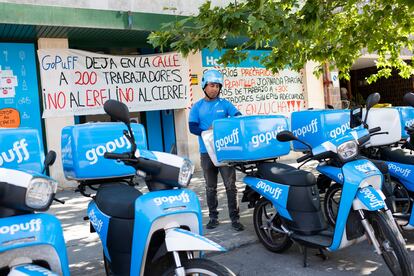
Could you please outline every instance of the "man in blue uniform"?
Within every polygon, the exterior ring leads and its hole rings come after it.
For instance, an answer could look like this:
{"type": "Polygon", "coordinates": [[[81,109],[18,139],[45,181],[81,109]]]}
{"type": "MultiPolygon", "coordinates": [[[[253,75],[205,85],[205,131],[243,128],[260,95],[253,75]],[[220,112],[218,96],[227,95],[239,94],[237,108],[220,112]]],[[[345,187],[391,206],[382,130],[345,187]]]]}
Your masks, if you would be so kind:
{"type": "Polygon", "coordinates": [[[224,118],[241,115],[241,114],[234,105],[225,99],[219,97],[220,91],[223,85],[223,75],[217,70],[213,69],[205,72],[202,79],[202,87],[205,97],[196,102],[192,108],[189,117],[189,124],[190,132],[198,136],[201,161],[201,165],[206,183],[206,193],[210,219],[206,227],[208,229],[216,228],[219,224],[217,206],[218,206],[217,193],[217,185],[218,171],[221,174],[226,190],[229,214],[232,224],[233,229],[240,231],[244,230],[244,226],[239,221],[239,211],[237,195],[237,189],[235,183],[236,178],[235,169],[227,166],[217,167],[213,164],[208,154],[201,136],[202,131],[210,129],[214,120],[224,118]]]}

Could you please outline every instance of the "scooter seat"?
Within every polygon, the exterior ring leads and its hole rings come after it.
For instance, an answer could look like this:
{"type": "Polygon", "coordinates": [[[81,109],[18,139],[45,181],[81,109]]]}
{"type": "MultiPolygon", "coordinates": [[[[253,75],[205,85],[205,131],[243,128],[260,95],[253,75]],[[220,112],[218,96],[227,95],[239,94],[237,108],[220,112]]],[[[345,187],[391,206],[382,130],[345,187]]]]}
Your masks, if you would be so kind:
{"type": "Polygon", "coordinates": [[[316,185],[316,180],[315,176],[311,173],[306,171],[297,169],[294,167],[285,164],[272,162],[264,162],[257,165],[258,173],[258,177],[274,182],[287,185],[294,186],[304,187],[316,185]]]}
{"type": "Polygon", "coordinates": [[[370,161],[379,169],[382,174],[388,174],[389,172],[388,166],[385,161],[379,160],[369,159],[369,161],[370,161]]]}
{"type": "Polygon", "coordinates": [[[142,193],[133,187],[128,185],[125,183],[106,183],[101,185],[98,189],[96,196],[95,201],[98,207],[102,212],[111,217],[121,218],[126,219],[133,219],[135,212],[135,201],[142,193]]]}
{"type": "Polygon", "coordinates": [[[381,155],[383,160],[405,164],[414,165],[414,155],[410,154],[410,150],[406,150],[398,148],[382,148],[380,149],[381,155]]]}

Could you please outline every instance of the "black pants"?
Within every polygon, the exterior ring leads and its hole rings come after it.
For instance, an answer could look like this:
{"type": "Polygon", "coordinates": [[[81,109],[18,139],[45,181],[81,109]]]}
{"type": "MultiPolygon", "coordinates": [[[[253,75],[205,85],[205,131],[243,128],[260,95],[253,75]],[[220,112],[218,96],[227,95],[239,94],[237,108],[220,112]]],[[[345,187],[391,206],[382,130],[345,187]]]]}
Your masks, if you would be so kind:
{"type": "Polygon", "coordinates": [[[237,195],[237,189],[235,184],[236,178],[235,168],[225,166],[221,167],[216,167],[212,162],[208,154],[206,153],[201,153],[201,166],[203,170],[204,176],[206,183],[206,191],[207,203],[209,210],[209,217],[216,219],[218,218],[218,213],[217,208],[218,204],[217,195],[217,189],[218,171],[221,174],[226,191],[229,215],[231,220],[234,221],[239,219],[239,211],[237,195]]]}

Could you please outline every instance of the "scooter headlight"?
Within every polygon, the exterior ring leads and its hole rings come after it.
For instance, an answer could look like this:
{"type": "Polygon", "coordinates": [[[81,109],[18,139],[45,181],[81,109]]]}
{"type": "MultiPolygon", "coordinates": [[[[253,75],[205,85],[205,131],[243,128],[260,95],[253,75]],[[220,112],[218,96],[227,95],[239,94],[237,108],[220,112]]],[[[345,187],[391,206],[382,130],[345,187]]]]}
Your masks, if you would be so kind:
{"type": "Polygon", "coordinates": [[[356,142],[357,141],[350,141],[343,143],[337,147],[337,153],[340,158],[342,161],[346,161],[351,159],[358,155],[358,146],[356,142]]]}
{"type": "Polygon", "coordinates": [[[184,159],[183,163],[180,169],[178,180],[179,185],[182,187],[187,187],[191,179],[192,175],[194,171],[194,166],[190,160],[186,159],[184,159]]]}
{"type": "Polygon", "coordinates": [[[25,201],[27,206],[33,209],[38,210],[43,210],[48,208],[56,192],[57,188],[57,182],[51,179],[47,178],[38,177],[34,177],[30,182],[27,188],[25,201]]]}

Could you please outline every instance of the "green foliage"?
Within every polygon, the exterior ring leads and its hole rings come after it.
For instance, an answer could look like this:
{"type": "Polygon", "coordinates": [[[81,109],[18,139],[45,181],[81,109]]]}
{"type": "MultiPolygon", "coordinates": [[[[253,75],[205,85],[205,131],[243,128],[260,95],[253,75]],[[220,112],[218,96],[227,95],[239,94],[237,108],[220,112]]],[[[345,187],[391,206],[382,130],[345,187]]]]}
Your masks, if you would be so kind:
{"type": "Polygon", "coordinates": [[[413,0],[250,0],[236,1],[223,8],[213,7],[208,0],[200,7],[198,16],[167,24],[159,31],[150,34],[149,42],[162,50],[169,49],[178,51],[185,55],[206,48],[213,50],[229,49],[222,57],[219,62],[223,64],[237,63],[246,58],[246,54],[241,51],[248,49],[258,49],[271,50],[270,55],[261,58],[260,62],[267,68],[276,72],[288,66],[295,70],[301,69],[307,61],[313,60],[319,64],[316,74],[321,74],[324,63],[328,62],[331,69],[338,68],[341,72],[340,77],[348,79],[350,69],[355,60],[361,56],[361,51],[378,54],[378,73],[368,78],[369,82],[391,75],[392,70],[396,69],[402,77],[409,78],[414,72],[414,67],[400,58],[400,53],[403,48],[413,51],[414,47],[413,35],[414,33],[414,7],[413,0]]]}

